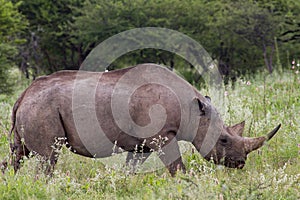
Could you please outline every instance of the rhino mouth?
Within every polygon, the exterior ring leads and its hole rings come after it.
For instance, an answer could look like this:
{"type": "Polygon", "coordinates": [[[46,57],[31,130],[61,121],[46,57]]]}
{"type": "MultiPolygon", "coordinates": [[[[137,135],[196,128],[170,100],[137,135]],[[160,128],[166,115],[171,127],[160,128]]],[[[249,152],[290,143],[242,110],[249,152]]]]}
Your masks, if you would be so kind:
{"type": "Polygon", "coordinates": [[[234,160],[230,158],[226,158],[225,161],[224,165],[227,167],[232,168],[242,169],[245,165],[245,160],[241,159],[242,160],[234,160]]]}

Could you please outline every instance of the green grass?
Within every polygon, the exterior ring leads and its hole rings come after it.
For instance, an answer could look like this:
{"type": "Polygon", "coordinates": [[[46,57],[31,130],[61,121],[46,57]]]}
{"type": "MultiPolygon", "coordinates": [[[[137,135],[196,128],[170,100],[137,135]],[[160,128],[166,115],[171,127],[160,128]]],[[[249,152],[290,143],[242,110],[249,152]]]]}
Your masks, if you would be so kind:
{"type": "MultiPolygon", "coordinates": [[[[300,75],[290,71],[283,74],[261,75],[249,80],[238,80],[233,89],[229,85],[226,89],[228,94],[225,98],[225,111],[221,113],[225,122],[232,125],[246,119],[245,136],[259,136],[265,134],[281,122],[282,127],[276,136],[266,145],[259,150],[250,154],[244,169],[238,170],[217,166],[202,159],[200,155],[189,150],[185,152],[183,156],[187,169],[186,175],[179,172],[175,178],[170,177],[166,169],[162,168],[154,172],[130,174],[118,164],[111,164],[118,159],[112,157],[109,167],[103,164],[109,162],[107,161],[85,158],[71,153],[65,148],[63,149],[53,177],[49,179],[37,170],[40,165],[37,157],[24,161],[24,165],[15,176],[11,166],[4,175],[0,174],[0,199],[221,199],[300,199],[300,146],[300,99],[299,95],[300,89],[300,75]]],[[[9,146],[6,135],[10,127],[10,113],[14,102],[24,87],[10,97],[0,96],[0,159],[9,157],[9,146]]],[[[217,103],[217,99],[211,95],[212,101],[217,103]]]]}

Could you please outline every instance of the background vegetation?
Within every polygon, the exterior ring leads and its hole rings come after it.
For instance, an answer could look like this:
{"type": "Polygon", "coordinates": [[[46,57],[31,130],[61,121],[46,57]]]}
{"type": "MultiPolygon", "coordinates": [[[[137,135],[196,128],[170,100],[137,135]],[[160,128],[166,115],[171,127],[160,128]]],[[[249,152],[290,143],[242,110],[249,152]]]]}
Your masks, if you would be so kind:
{"type": "MultiPolygon", "coordinates": [[[[261,136],[281,122],[283,126],[277,136],[260,150],[251,154],[245,168],[241,170],[223,168],[205,161],[190,148],[183,156],[188,169],[186,174],[179,174],[172,179],[164,168],[154,172],[133,175],[122,165],[112,163],[118,159],[111,158],[110,167],[103,165],[103,161],[84,158],[73,154],[63,148],[53,179],[49,179],[37,170],[40,166],[37,158],[26,160],[19,174],[15,175],[11,166],[5,174],[0,174],[0,199],[154,199],[300,199],[300,123],[300,101],[299,97],[300,85],[300,1],[288,0],[189,0],[185,1],[177,0],[116,0],[112,1],[98,0],[58,0],[54,1],[38,0],[25,1],[11,0],[0,0],[0,159],[4,158],[9,159],[7,135],[11,125],[10,118],[12,107],[18,96],[37,76],[63,69],[77,69],[91,50],[98,44],[115,34],[133,28],[150,26],[170,28],[188,35],[200,43],[218,63],[219,69],[224,77],[226,92],[224,96],[227,110],[221,115],[227,124],[233,124],[246,119],[246,136],[261,136]]],[[[174,67],[196,86],[200,78],[191,73],[193,67],[173,54],[155,49],[147,49],[133,52],[122,57],[114,62],[109,69],[118,68],[144,62],[154,62],[174,67]]],[[[213,103],[217,105],[219,101],[212,96],[213,103]]],[[[201,93],[209,94],[203,87],[201,93]]]]}
{"type": "MultiPolygon", "coordinates": [[[[237,0],[233,1],[225,0],[188,0],[183,2],[179,0],[134,0],[118,0],[114,1],[96,0],[56,0],[55,2],[43,0],[22,1],[16,0],[1,0],[0,14],[1,18],[0,30],[1,34],[0,40],[2,44],[0,57],[3,62],[12,61],[6,69],[18,66],[27,78],[34,78],[39,75],[63,69],[78,69],[85,58],[93,48],[104,40],[113,35],[129,29],[141,27],[163,27],[173,29],[188,35],[200,43],[218,63],[220,70],[227,80],[248,74],[252,74],[266,70],[270,73],[275,69],[280,70],[300,53],[299,43],[300,37],[300,2],[292,0],[237,0]]],[[[113,64],[115,68],[143,62],[152,62],[161,63],[182,70],[189,70],[190,66],[179,60],[174,59],[174,55],[157,50],[139,50],[113,64]]],[[[5,81],[7,70],[1,67],[0,74],[5,81]]]]}

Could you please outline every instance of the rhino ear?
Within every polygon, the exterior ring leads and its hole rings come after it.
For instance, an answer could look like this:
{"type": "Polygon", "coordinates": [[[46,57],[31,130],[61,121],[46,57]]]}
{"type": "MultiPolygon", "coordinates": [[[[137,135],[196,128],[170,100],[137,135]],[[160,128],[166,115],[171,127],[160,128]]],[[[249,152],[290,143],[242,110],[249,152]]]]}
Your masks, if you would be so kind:
{"type": "Polygon", "coordinates": [[[206,99],[210,102],[211,102],[211,98],[209,96],[205,96],[206,99]]]}
{"type": "Polygon", "coordinates": [[[228,127],[228,128],[231,134],[232,133],[234,135],[242,136],[244,129],[245,125],[245,121],[242,121],[242,122],[232,126],[228,127]]]}
{"type": "Polygon", "coordinates": [[[198,115],[202,116],[205,115],[205,111],[207,106],[205,103],[201,102],[202,101],[198,98],[196,96],[193,100],[193,107],[197,109],[196,110],[198,113],[200,110],[200,114],[198,115]]]}

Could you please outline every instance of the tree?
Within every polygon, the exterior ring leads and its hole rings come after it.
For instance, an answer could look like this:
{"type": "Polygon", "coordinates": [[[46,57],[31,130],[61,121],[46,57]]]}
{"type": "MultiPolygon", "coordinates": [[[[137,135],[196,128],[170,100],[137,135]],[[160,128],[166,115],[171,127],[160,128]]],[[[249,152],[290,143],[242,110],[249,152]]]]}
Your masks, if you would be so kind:
{"type": "Polygon", "coordinates": [[[58,0],[54,2],[43,0],[21,1],[17,0],[16,2],[20,2],[19,10],[26,16],[29,22],[29,26],[24,36],[27,40],[26,44],[21,47],[20,63],[19,64],[22,71],[29,77],[31,72],[33,78],[38,75],[44,73],[49,73],[63,69],[77,69],[82,59],[85,55],[82,54],[82,49],[80,45],[78,46],[72,42],[72,28],[70,24],[72,23],[74,18],[77,14],[75,9],[81,6],[82,1],[78,0],[58,0]]]}
{"type": "MultiPolygon", "coordinates": [[[[269,72],[271,73],[273,69],[272,62],[274,47],[274,38],[277,33],[277,18],[274,19],[271,12],[267,9],[255,2],[250,0],[246,1],[242,0],[233,1],[225,0],[214,0],[210,1],[200,0],[191,0],[187,1],[173,0],[161,1],[157,0],[147,1],[138,0],[136,1],[113,1],[95,0],[86,2],[81,10],[81,14],[76,19],[74,25],[76,31],[75,35],[82,40],[82,44],[86,46],[86,49],[90,49],[107,38],[122,31],[132,28],[151,26],[165,27],[183,32],[201,43],[219,63],[219,67],[222,74],[228,77],[235,77],[249,72],[254,73],[265,65],[269,72]]],[[[131,60],[140,61],[146,60],[150,57],[153,62],[174,63],[174,56],[158,51],[146,51],[149,56],[145,57],[145,53],[141,52],[131,60]]]]}
{"type": "MultiPolygon", "coordinates": [[[[279,50],[291,51],[292,47],[298,45],[299,38],[300,2],[291,0],[209,0],[189,0],[185,1],[177,0],[134,0],[116,0],[112,1],[100,0],[58,0],[54,3],[44,0],[21,1],[20,11],[26,16],[30,23],[25,36],[28,42],[22,47],[20,65],[21,69],[29,76],[30,70],[34,76],[41,73],[48,73],[62,69],[77,69],[89,53],[95,46],[111,36],[129,29],[143,27],[163,27],[176,30],[188,35],[197,41],[218,61],[220,72],[227,78],[234,79],[247,73],[253,74],[266,69],[271,73],[275,66],[273,60],[277,38],[279,50]]],[[[188,65],[185,61],[170,53],[155,49],[148,49],[132,52],[120,58],[111,66],[112,68],[144,62],[151,62],[162,63],[184,71],[191,71],[193,66],[188,65]]],[[[293,55],[300,51],[294,48],[293,55]]],[[[280,55],[281,59],[287,56],[280,55]]]]}
{"type": "Polygon", "coordinates": [[[278,1],[273,8],[274,15],[281,17],[282,20],[279,25],[280,29],[279,36],[278,34],[278,39],[281,50],[284,54],[281,54],[281,60],[282,60],[289,65],[286,66],[290,67],[291,63],[287,63],[291,59],[299,59],[300,51],[300,1],[286,0],[288,1],[278,1]],[[286,52],[288,52],[289,58],[287,58],[286,52]]]}
{"type": "Polygon", "coordinates": [[[22,31],[27,25],[26,21],[20,13],[19,13],[17,8],[18,6],[7,0],[0,0],[0,94],[7,93],[11,92],[11,82],[9,79],[9,73],[10,69],[16,66],[14,60],[17,53],[17,45],[23,42],[22,41],[19,36],[22,31]]]}

